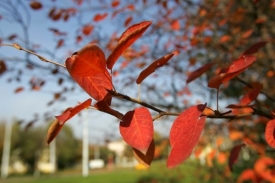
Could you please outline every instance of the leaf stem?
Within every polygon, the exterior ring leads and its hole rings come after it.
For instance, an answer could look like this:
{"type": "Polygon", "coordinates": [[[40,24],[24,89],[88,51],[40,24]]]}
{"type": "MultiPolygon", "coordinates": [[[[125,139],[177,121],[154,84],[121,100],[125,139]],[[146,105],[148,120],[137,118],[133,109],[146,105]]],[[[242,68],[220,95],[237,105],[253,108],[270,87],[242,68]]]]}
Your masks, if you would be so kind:
{"type": "Polygon", "coordinates": [[[12,43],[14,44],[0,44],[0,46],[9,46],[19,50],[21,50],[33,55],[38,57],[40,60],[44,62],[48,62],[64,68],[66,68],[65,65],[63,65],[54,61],[47,59],[36,53],[32,51],[26,49],[22,47],[18,44],[16,43],[12,43]]]}

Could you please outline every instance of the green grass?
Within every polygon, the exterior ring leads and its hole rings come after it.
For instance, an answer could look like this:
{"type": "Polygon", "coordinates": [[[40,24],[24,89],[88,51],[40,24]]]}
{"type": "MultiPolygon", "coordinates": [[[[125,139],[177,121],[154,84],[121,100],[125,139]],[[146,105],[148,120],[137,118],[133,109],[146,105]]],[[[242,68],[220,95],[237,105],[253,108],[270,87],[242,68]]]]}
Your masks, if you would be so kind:
{"type": "Polygon", "coordinates": [[[136,183],[139,179],[141,183],[148,183],[152,182],[157,183],[178,183],[182,182],[186,183],[209,182],[219,182],[223,180],[222,176],[210,180],[206,180],[205,177],[214,172],[208,172],[207,167],[201,167],[196,163],[192,162],[188,161],[176,168],[170,170],[165,167],[165,162],[153,162],[151,166],[148,170],[136,170],[133,168],[119,168],[112,170],[95,170],[90,172],[88,177],[81,177],[81,171],[73,170],[68,170],[57,173],[53,175],[42,175],[38,177],[28,176],[12,176],[6,179],[0,181],[2,183],[66,183],[136,183]]]}

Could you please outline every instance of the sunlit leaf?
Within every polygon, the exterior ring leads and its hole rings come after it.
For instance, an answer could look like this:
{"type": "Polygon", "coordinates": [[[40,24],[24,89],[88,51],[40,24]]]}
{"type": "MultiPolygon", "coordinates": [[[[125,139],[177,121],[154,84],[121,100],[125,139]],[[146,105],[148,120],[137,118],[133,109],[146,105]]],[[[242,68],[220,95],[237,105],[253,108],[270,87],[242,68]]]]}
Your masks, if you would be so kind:
{"type": "Polygon", "coordinates": [[[59,122],[61,124],[63,124],[70,119],[75,115],[77,114],[84,109],[89,107],[90,106],[92,101],[91,99],[87,99],[87,100],[72,108],[68,108],[65,112],[58,116],[56,116],[56,120],[57,118],[59,122]]]}
{"type": "Polygon", "coordinates": [[[139,84],[147,77],[151,74],[157,69],[163,66],[172,58],[174,54],[168,54],[155,61],[140,73],[136,81],[137,84],[139,84]]]}
{"type": "Polygon", "coordinates": [[[269,146],[270,146],[274,148],[275,148],[275,119],[271,120],[267,123],[265,130],[265,138],[269,146]]]}
{"type": "Polygon", "coordinates": [[[204,128],[205,122],[205,117],[200,117],[204,110],[206,106],[206,104],[202,105],[201,103],[200,105],[194,106],[191,107],[182,112],[176,119],[173,124],[171,128],[170,135],[170,144],[172,149],[167,161],[167,166],[168,168],[172,168],[180,164],[188,158],[191,154],[193,149],[197,143],[199,139],[204,128]]]}
{"type": "Polygon", "coordinates": [[[153,22],[149,21],[145,21],[134,25],[130,27],[123,33],[119,39],[118,43],[112,52],[107,59],[107,65],[108,69],[112,70],[113,66],[117,60],[126,49],[140,37],[151,24],[153,22]]]}
{"type": "Polygon", "coordinates": [[[262,88],[255,88],[245,94],[240,100],[239,103],[242,105],[247,105],[254,101],[257,97],[261,91],[262,88]]]}
{"type": "Polygon", "coordinates": [[[228,164],[229,164],[229,168],[232,172],[233,170],[233,166],[236,162],[238,158],[240,151],[243,146],[245,146],[245,144],[241,144],[234,146],[231,151],[230,154],[228,164]]]}
{"type": "Polygon", "coordinates": [[[243,170],[239,177],[238,176],[237,183],[243,183],[247,181],[258,182],[256,173],[255,172],[253,169],[247,169],[243,170]]]}
{"type": "Polygon", "coordinates": [[[120,123],[120,128],[119,126],[120,132],[121,134],[126,143],[135,148],[144,154],[146,154],[147,151],[153,138],[153,123],[151,115],[148,109],[143,107],[139,107],[141,108],[136,108],[135,110],[127,112],[120,123]]]}
{"type": "Polygon", "coordinates": [[[61,125],[57,119],[55,120],[53,121],[55,122],[53,122],[48,130],[46,140],[48,144],[55,138],[62,128],[64,124],[64,123],[62,124],[61,125]]]}
{"type": "Polygon", "coordinates": [[[18,93],[23,91],[25,89],[23,87],[19,87],[15,89],[14,93],[18,93]]]}
{"type": "Polygon", "coordinates": [[[208,63],[202,66],[196,70],[190,73],[186,81],[186,83],[188,83],[194,80],[199,77],[208,70],[215,64],[213,61],[212,63],[208,63]]]}

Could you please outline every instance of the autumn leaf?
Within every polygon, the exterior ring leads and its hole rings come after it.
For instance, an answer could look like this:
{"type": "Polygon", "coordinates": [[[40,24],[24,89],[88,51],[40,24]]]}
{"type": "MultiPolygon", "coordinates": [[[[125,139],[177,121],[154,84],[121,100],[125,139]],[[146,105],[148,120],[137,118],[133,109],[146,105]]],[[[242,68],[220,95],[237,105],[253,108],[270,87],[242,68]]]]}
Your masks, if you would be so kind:
{"type": "Polygon", "coordinates": [[[154,158],[155,148],[155,144],[153,139],[152,142],[151,142],[149,147],[146,153],[147,154],[144,154],[138,150],[134,148],[133,149],[133,154],[135,158],[138,162],[146,167],[149,167],[154,158]]]}
{"type": "Polygon", "coordinates": [[[65,40],[61,39],[57,42],[56,49],[57,49],[63,46],[64,45],[64,41],[65,40]]]}
{"type": "Polygon", "coordinates": [[[250,47],[245,51],[241,54],[239,58],[243,57],[245,55],[250,55],[255,53],[259,51],[258,50],[264,46],[266,46],[264,45],[268,42],[259,42],[255,44],[250,47]]]}
{"type": "Polygon", "coordinates": [[[23,87],[19,87],[15,89],[14,93],[18,93],[23,91],[25,89],[23,87]]]}
{"type": "Polygon", "coordinates": [[[114,116],[119,119],[122,120],[124,116],[123,114],[118,111],[115,110],[111,108],[109,103],[106,101],[103,100],[98,102],[93,106],[100,111],[107,113],[114,116]]]}
{"type": "Polygon", "coordinates": [[[144,21],[146,22],[143,22],[133,25],[126,30],[121,36],[119,39],[118,43],[107,59],[107,65],[108,69],[112,70],[113,66],[122,53],[132,44],[140,37],[151,24],[153,22],[149,21],[144,21]]]}
{"type": "Polygon", "coordinates": [[[106,68],[105,58],[104,54],[100,48],[93,44],[89,44],[83,48],[78,52],[74,55],[66,60],[65,64],[68,71],[72,77],[78,84],[85,91],[93,98],[98,101],[103,100],[108,93],[106,89],[111,90],[113,86],[112,83],[111,77],[106,68]]]}
{"type": "Polygon", "coordinates": [[[0,60],[0,76],[5,72],[7,71],[7,67],[4,61],[2,60],[0,60]]]}
{"type": "Polygon", "coordinates": [[[97,45],[93,44],[88,44],[75,54],[68,58],[65,63],[67,69],[71,75],[76,76],[88,76],[93,75],[99,73],[104,73],[106,69],[106,67],[105,56],[103,52],[97,45]]]}
{"type": "Polygon", "coordinates": [[[212,63],[208,63],[202,66],[194,71],[190,73],[186,81],[186,83],[189,83],[199,77],[208,70],[215,64],[213,61],[212,63]]]}
{"type": "Polygon", "coordinates": [[[48,144],[55,138],[62,128],[64,124],[65,123],[61,124],[60,124],[58,120],[56,119],[51,125],[47,133],[47,137],[46,138],[47,144],[48,144]]]}
{"type": "Polygon", "coordinates": [[[204,128],[205,122],[205,117],[200,117],[204,110],[206,106],[206,104],[199,104],[201,105],[193,106],[191,107],[182,112],[176,119],[173,124],[171,128],[170,135],[170,144],[172,149],[167,161],[167,166],[168,168],[172,168],[178,165],[187,159],[190,155],[191,154],[193,149],[198,141],[204,128]]]}
{"type": "Polygon", "coordinates": [[[252,169],[247,169],[243,170],[239,177],[238,176],[237,183],[242,183],[248,181],[252,180],[250,181],[254,182],[258,182],[258,179],[256,174],[254,170],[252,169]]]}
{"type": "Polygon", "coordinates": [[[146,154],[147,151],[153,138],[153,123],[151,115],[148,109],[143,107],[139,107],[141,108],[136,108],[135,110],[127,112],[120,123],[120,125],[119,129],[122,136],[126,143],[135,148],[144,154],[146,154]]]}
{"type": "Polygon", "coordinates": [[[42,4],[40,2],[36,1],[33,1],[30,3],[30,7],[35,10],[38,10],[42,8],[42,4]]]}
{"type": "Polygon", "coordinates": [[[82,28],[82,33],[86,36],[90,35],[94,28],[94,26],[87,24],[89,25],[84,25],[82,28]]]}
{"type": "Polygon", "coordinates": [[[265,130],[265,137],[266,141],[268,144],[270,146],[274,148],[275,148],[275,119],[271,120],[267,123],[265,130]]]}
{"type": "Polygon", "coordinates": [[[108,15],[108,13],[104,13],[102,14],[97,14],[95,15],[93,20],[96,22],[98,22],[104,20],[108,15]]]}
{"type": "Polygon", "coordinates": [[[68,108],[65,112],[58,116],[56,116],[56,120],[57,118],[59,122],[61,124],[63,124],[70,119],[75,115],[77,114],[84,109],[89,107],[90,106],[92,101],[91,99],[87,99],[87,100],[72,108],[68,108]]]}
{"type": "Polygon", "coordinates": [[[112,7],[116,7],[119,6],[120,2],[119,0],[113,0],[112,5],[111,3],[112,7]]]}
{"type": "Polygon", "coordinates": [[[247,105],[254,101],[256,99],[260,92],[262,88],[255,88],[253,89],[247,93],[240,99],[239,103],[242,105],[247,105]]]}
{"type": "Polygon", "coordinates": [[[274,159],[270,157],[262,156],[256,161],[254,165],[254,169],[257,175],[263,179],[266,181],[264,182],[274,182],[274,169],[275,161],[274,159]]]}
{"type": "Polygon", "coordinates": [[[220,85],[228,81],[242,73],[242,72],[256,61],[256,57],[251,55],[246,55],[232,62],[225,72],[219,74],[211,78],[208,83],[208,87],[217,89],[221,86],[220,85]]]}
{"type": "Polygon", "coordinates": [[[241,149],[244,145],[245,146],[244,142],[243,144],[240,144],[233,147],[231,151],[229,156],[229,160],[228,162],[230,171],[233,171],[233,164],[236,163],[237,160],[241,149]]]}
{"type": "Polygon", "coordinates": [[[161,67],[167,63],[173,56],[175,54],[168,54],[155,61],[140,73],[136,81],[137,84],[139,84],[147,77],[151,74],[157,69],[161,67]]]}

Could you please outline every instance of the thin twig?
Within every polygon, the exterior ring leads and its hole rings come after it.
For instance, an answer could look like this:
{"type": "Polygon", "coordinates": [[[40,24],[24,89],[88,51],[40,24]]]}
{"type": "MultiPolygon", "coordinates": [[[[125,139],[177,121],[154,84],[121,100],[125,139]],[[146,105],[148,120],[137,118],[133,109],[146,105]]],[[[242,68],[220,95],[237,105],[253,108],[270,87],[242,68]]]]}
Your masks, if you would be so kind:
{"type": "Polygon", "coordinates": [[[42,61],[51,63],[61,67],[66,68],[65,66],[61,64],[45,58],[39,55],[32,51],[26,49],[22,47],[18,44],[16,43],[12,43],[14,44],[0,44],[0,46],[9,46],[17,49],[20,50],[24,51],[35,56],[36,56],[42,61]]]}

